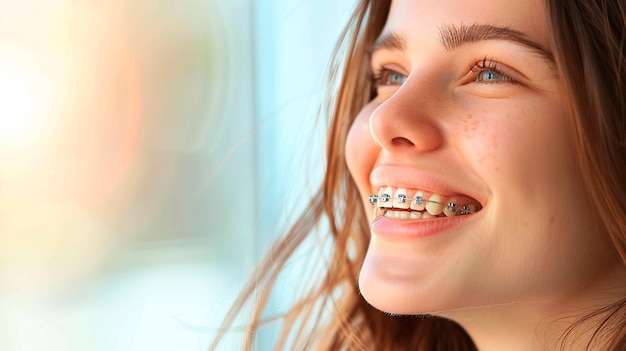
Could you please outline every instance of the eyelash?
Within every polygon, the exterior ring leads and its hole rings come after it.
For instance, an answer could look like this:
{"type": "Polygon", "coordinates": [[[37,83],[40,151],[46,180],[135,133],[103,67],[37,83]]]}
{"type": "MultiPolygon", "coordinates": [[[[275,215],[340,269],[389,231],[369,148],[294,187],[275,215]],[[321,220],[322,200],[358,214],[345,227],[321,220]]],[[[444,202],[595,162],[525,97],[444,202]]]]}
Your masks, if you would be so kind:
{"type": "MultiPolygon", "coordinates": [[[[492,72],[502,77],[501,81],[513,83],[517,83],[514,79],[505,73],[503,71],[500,67],[500,64],[497,62],[489,59],[485,57],[482,61],[476,62],[470,70],[469,76],[474,77],[474,82],[478,77],[478,75],[484,72],[492,72]]],[[[487,83],[495,83],[493,82],[484,82],[487,83]]]]}
{"type": "Polygon", "coordinates": [[[375,89],[381,86],[385,86],[392,85],[385,82],[390,74],[398,74],[403,75],[396,71],[386,68],[383,66],[379,66],[372,72],[370,72],[369,80],[370,80],[372,84],[374,89],[375,89]]]}
{"type": "MultiPolygon", "coordinates": [[[[505,82],[516,83],[516,81],[502,70],[499,63],[485,57],[484,59],[475,63],[467,74],[468,81],[479,81],[488,84],[492,84],[497,82],[493,82],[478,80],[480,74],[484,72],[492,72],[501,77],[500,82],[504,81],[505,82]]],[[[396,71],[386,68],[383,66],[379,66],[370,73],[370,80],[374,90],[381,86],[394,85],[392,84],[387,84],[388,78],[390,74],[402,74],[396,71]]]]}

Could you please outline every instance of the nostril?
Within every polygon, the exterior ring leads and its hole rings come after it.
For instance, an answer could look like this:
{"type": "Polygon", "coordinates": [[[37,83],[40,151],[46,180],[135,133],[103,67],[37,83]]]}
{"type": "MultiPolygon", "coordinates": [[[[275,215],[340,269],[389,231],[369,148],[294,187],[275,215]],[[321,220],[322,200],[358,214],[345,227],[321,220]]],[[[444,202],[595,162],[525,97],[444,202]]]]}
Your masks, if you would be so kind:
{"type": "Polygon", "coordinates": [[[408,139],[404,137],[396,137],[392,139],[392,144],[395,145],[406,145],[413,146],[414,144],[413,142],[408,139]]]}

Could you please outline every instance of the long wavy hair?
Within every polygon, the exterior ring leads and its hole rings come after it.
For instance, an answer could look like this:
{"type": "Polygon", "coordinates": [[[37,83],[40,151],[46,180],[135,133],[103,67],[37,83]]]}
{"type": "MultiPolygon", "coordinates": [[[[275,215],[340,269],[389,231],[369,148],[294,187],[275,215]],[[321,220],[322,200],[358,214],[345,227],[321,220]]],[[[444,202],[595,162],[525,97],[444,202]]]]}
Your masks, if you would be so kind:
{"type": "MultiPolygon", "coordinates": [[[[329,118],[325,179],[318,192],[305,211],[286,234],[274,244],[256,270],[223,323],[222,333],[212,345],[213,350],[246,303],[253,303],[253,314],[243,342],[243,350],[253,349],[256,331],[264,322],[263,314],[276,281],[297,249],[315,232],[323,228],[332,240],[332,252],[322,252],[323,274],[284,315],[279,316],[283,324],[273,349],[367,350],[477,350],[472,340],[458,324],[446,319],[428,316],[394,316],[379,311],[368,304],[359,293],[357,280],[369,241],[369,229],[359,193],[349,174],[344,157],[346,136],[356,115],[373,97],[372,86],[368,78],[369,50],[382,30],[389,12],[391,0],[359,0],[335,51],[330,70],[329,97],[322,110],[329,118]]],[[[575,139],[577,155],[587,192],[591,195],[595,209],[622,260],[626,263],[626,2],[622,0],[546,0],[546,8],[554,53],[575,139]]],[[[564,334],[562,346],[578,324],[600,317],[601,322],[589,344],[607,350],[625,350],[626,340],[625,300],[583,317],[564,334]]]]}

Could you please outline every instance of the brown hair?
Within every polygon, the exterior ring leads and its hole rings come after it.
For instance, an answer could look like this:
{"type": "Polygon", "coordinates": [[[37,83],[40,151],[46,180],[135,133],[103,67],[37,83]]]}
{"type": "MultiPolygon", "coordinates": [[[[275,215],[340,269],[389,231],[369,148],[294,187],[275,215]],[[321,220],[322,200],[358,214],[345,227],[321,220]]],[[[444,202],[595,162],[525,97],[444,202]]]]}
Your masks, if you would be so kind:
{"type": "MultiPolygon", "coordinates": [[[[626,263],[626,2],[622,0],[547,0],[547,7],[554,53],[574,132],[576,150],[587,192],[591,195],[594,206],[604,225],[605,231],[610,237],[618,254],[626,263]]],[[[598,317],[601,321],[588,345],[610,350],[626,350],[626,317],[625,313],[626,299],[582,318],[569,329],[568,334],[577,326],[598,317]]]]}
{"type": "MultiPolygon", "coordinates": [[[[367,76],[369,62],[368,51],[382,30],[389,12],[390,0],[360,0],[336,50],[330,73],[331,85],[326,111],[331,118],[328,134],[326,174],[318,195],[312,199],[306,211],[282,239],[277,241],[260,265],[224,322],[223,328],[229,327],[246,302],[255,302],[252,323],[247,328],[244,349],[251,350],[256,330],[262,324],[261,317],[277,278],[295,252],[321,223],[325,223],[332,237],[332,249],[321,279],[282,317],[284,323],[274,349],[380,350],[476,350],[473,342],[460,326],[448,319],[426,316],[394,316],[378,311],[367,303],[359,293],[357,279],[369,240],[369,228],[357,189],[349,175],[344,157],[344,148],[347,134],[354,119],[363,106],[372,98],[372,88],[367,76]],[[257,295],[258,301],[249,301],[257,295]]],[[[553,48],[574,126],[579,158],[589,192],[618,252],[626,263],[626,150],[625,127],[626,119],[626,6],[623,0],[547,0],[548,18],[552,31],[553,48]]],[[[608,350],[622,350],[626,342],[626,327],[620,303],[596,313],[603,316],[602,335],[608,350]]],[[[219,337],[210,348],[216,347],[219,337]]]]}

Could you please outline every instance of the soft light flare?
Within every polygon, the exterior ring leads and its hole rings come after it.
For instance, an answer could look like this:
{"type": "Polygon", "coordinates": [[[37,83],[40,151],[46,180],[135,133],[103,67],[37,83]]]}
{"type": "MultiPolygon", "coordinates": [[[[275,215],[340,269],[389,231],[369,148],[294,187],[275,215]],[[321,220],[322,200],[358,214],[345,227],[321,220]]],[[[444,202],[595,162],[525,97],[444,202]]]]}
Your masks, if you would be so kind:
{"type": "Polygon", "coordinates": [[[44,119],[45,107],[47,103],[46,84],[33,58],[17,49],[4,47],[0,47],[0,146],[11,148],[27,146],[32,140],[44,119]]]}

